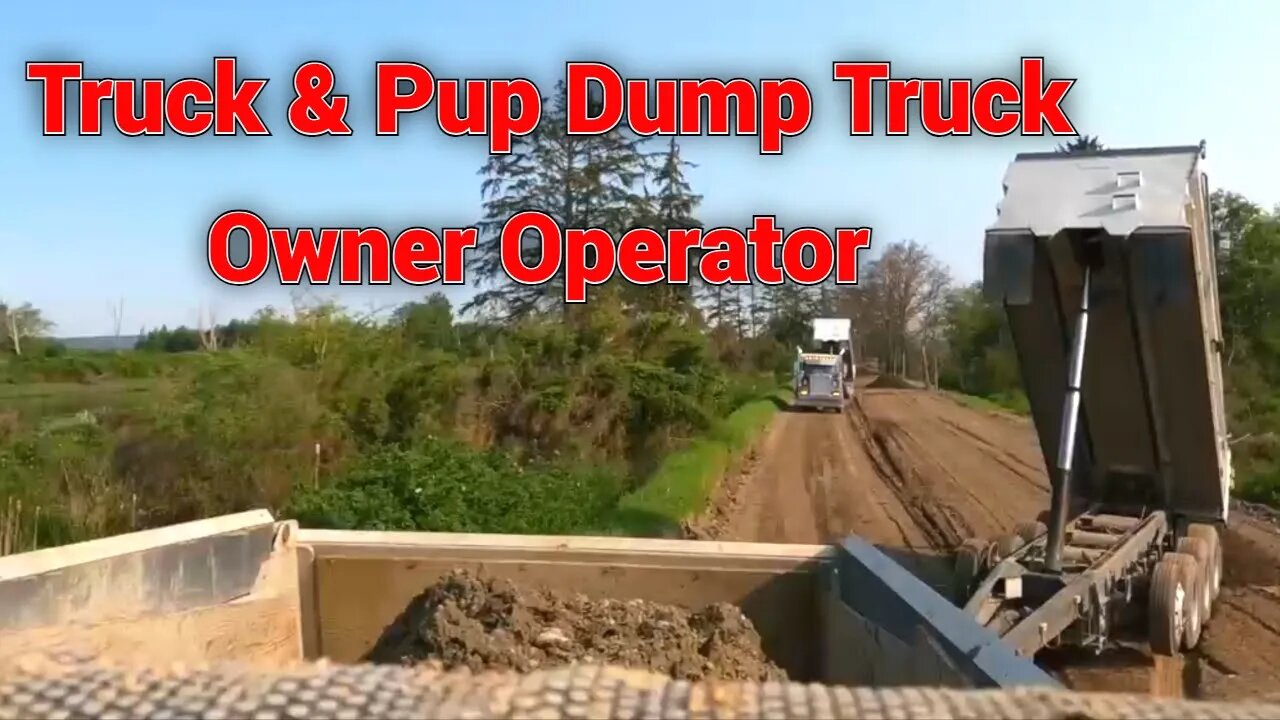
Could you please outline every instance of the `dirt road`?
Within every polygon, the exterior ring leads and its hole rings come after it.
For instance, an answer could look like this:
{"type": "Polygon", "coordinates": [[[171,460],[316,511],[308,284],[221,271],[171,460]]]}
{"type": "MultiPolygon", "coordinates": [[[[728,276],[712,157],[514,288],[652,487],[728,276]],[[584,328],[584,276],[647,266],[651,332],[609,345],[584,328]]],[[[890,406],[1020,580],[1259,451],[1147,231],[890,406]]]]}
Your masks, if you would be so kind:
{"type": "MultiPolygon", "coordinates": [[[[900,550],[913,571],[939,589],[948,587],[951,550],[966,537],[995,537],[1046,508],[1049,484],[1034,432],[1028,420],[1010,414],[976,409],[949,395],[918,390],[869,388],[865,379],[855,408],[845,414],[782,411],[734,477],[726,478],[710,511],[690,529],[695,536],[745,541],[819,543],[854,533],[889,550],[900,550]]],[[[1237,698],[1280,692],[1280,528],[1270,520],[1235,511],[1224,544],[1226,567],[1223,591],[1201,645],[1180,667],[1153,672],[1151,658],[1140,645],[1100,656],[1048,656],[1045,661],[1068,685],[1091,690],[1147,690],[1209,698],[1237,698]]]]}
{"type": "Polygon", "coordinates": [[[860,388],[855,408],[843,416],[829,413],[791,411],[781,412],[737,477],[729,479],[709,518],[701,526],[703,533],[724,539],[776,542],[823,542],[856,533],[872,542],[910,550],[948,552],[966,537],[996,535],[1035,515],[1046,503],[1048,486],[1034,437],[1018,417],[976,411],[945,395],[921,390],[860,388]]]}

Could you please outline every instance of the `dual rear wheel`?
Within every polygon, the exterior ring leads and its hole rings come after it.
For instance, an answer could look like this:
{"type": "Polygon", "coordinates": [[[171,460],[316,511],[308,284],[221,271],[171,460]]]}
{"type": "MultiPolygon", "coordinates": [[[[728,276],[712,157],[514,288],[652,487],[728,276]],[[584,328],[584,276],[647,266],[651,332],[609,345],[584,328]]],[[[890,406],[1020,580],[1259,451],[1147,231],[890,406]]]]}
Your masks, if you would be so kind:
{"type": "Polygon", "coordinates": [[[1222,552],[1217,529],[1211,525],[1192,524],[1173,552],[1164,554],[1157,563],[1151,578],[1148,601],[1149,636],[1152,652],[1163,655],[1177,655],[1180,651],[1194,649],[1199,643],[1204,625],[1211,616],[1214,601],[1220,589],[1222,569],[1222,552]]]}
{"type": "MultiPolygon", "coordinates": [[[[1207,524],[1191,524],[1172,552],[1164,554],[1157,563],[1150,579],[1148,598],[1149,641],[1152,652],[1163,655],[1174,655],[1197,646],[1221,588],[1223,561],[1221,542],[1217,528],[1207,524]]],[[[957,550],[954,581],[957,600],[962,605],[974,589],[975,582],[995,564],[1046,532],[1044,522],[1020,524],[1015,531],[992,542],[969,538],[957,550]]]]}

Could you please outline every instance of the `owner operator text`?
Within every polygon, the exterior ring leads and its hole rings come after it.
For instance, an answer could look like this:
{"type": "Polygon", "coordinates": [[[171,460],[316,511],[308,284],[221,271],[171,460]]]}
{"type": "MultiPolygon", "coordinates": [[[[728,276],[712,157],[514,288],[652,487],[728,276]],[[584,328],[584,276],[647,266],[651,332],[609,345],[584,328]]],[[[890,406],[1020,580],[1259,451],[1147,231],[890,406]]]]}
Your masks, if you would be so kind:
{"type": "MultiPolygon", "coordinates": [[[[588,286],[603,284],[618,276],[634,285],[689,284],[691,266],[704,282],[714,285],[759,283],[774,286],[787,282],[813,286],[835,277],[837,284],[856,284],[858,277],[858,253],[871,245],[871,228],[837,228],[832,235],[818,228],[802,227],[783,233],[772,216],[754,216],[751,228],[673,229],[664,234],[648,228],[634,228],[616,238],[601,228],[564,229],[550,216],[537,210],[513,214],[501,231],[498,249],[503,270],[513,282],[534,286],[562,279],[565,303],[585,303],[588,286]]],[[[245,209],[222,213],[209,227],[207,253],[209,268],[218,279],[230,285],[248,285],[264,278],[273,258],[280,284],[299,285],[305,274],[310,284],[330,284],[336,272],[339,284],[391,284],[393,277],[411,285],[464,284],[465,252],[477,246],[477,228],[443,228],[439,233],[420,227],[408,228],[393,236],[381,228],[303,228],[271,227],[258,215],[245,209]],[[247,258],[241,266],[231,262],[232,237],[242,231],[248,240],[247,258]],[[369,256],[368,276],[361,270],[366,248],[369,256]]]]}

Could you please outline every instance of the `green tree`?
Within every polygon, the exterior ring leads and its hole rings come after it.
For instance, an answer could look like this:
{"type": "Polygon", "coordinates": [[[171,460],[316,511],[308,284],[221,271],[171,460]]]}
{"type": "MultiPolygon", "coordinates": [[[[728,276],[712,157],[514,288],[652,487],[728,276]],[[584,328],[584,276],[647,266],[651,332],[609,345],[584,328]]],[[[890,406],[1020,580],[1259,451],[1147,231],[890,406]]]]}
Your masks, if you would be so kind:
{"type": "Polygon", "coordinates": [[[1237,194],[1214,193],[1215,229],[1222,244],[1219,262],[1219,293],[1226,345],[1226,386],[1233,455],[1240,493],[1248,499],[1280,505],[1280,216],[1264,210],[1237,194]]]}
{"type": "MultiPolygon", "coordinates": [[[[675,229],[693,229],[704,227],[695,214],[703,196],[693,192],[692,188],[685,176],[685,169],[697,166],[683,159],[676,139],[671,137],[652,178],[657,191],[654,197],[654,217],[650,225],[660,233],[675,229]]],[[[653,298],[652,305],[662,309],[686,312],[697,310],[694,303],[699,276],[697,271],[699,256],[690,252],[689,285],[680,285],[665,283],[659,286],[637,289],[653,298]]]]}
{"type": "Polygon", "coordinates": [[[137,340],[135,349],[152,352],[174,353],[179,352],[192,352],[200,349],[200,338],[197,330],[184,326],[172,329],[162,325],[161,328],[148,332],[137,340]]]}
{"type": "Polygon", "coordinates": [[[1228,251],[1234,245],[1239,243],[1244,234],[1253,223],[1266,217],[1267,213],[1260,207],[1239,194],[1219,189],[1211,194],[1212,220],[1217,243],[1224,251],[1228,251]]]}
{"type": "MultiPolygon", "coordinates": [[[[563,302],[563,274],[540,286],[524,286],[510,281],[502,269],[500,246],[501,230],[510,217],[525,210],[539,210],[553,217],[564,228],[600,227],[616,235],[655,216],[652,202],[645,192],[645,180],[652,171],[653,156],[644,150],[645,139],[620,128],[602,135],[584,136],[567,134],[567,102],[562,81],[553,99],[546,104],[538,129],[526,136],[516,139],[511,154],[491,156],[482,169],[484,206],[480,222],[481,240],[473,257],[473,270],[486,288],[465,309],[494,309],[509,319],[552,310],[563,302]]],[[[530,231],[523,242],[522,254],[527,265],[536,265],[541,257],[541,241],[530,231]]],[[[560,311],[568,314],[567,304],[560,311]]]]}
{"type": "Polygon", "coordinates": [[[810,345],[810,319],[821,315],[820,298],[815,288],[785,281],[783,284],[764,287],[761,295],[767,311],[767,318],[765,326],[769,335],[788,348],[799,346],[806,348],[810,345]]]}
{"type": "Polygon", "coordinates": [[[444,349],[452,350],[457,348],[457,337],[453,326],[454,322],[451,303],[442,293],[436,292],[426,298],[425,301],[406,303],[395,310],[392,317],[393,324],[399,326],[408,342],[423,348],[444,349]]]}
{"type": "Polygon", "coordinates": [[[1057,147],[1056,152],[1064,154],[1075,154],[1097,152],[1104,150],[1105,148],[1101,143],[1097,136],[1086,135],[1082,135],[1071,141],[1061,144],[1057,147]]]}
{"type": "Polygon", "coordinates": [[[9,349],[16,355],[22,355],[22,344],[24,339],[41,337],[54,327],[54,323],[45,318],[42,312],[29,303],[25,303],[15,306],[0,302],[0,323],[3,327],[6,341],[9,349]]]}
{"type": "Polygon", "coordinates": [[[944,335],[949,353],[946,374],[940,380],[941,384],[968,394],[986,397],[999,397],[1019,392],[1021,385],[1016,355],[1008,331],[1003,309],[983,296],[980,282],[953,291],[947,305],[944,335]]]}

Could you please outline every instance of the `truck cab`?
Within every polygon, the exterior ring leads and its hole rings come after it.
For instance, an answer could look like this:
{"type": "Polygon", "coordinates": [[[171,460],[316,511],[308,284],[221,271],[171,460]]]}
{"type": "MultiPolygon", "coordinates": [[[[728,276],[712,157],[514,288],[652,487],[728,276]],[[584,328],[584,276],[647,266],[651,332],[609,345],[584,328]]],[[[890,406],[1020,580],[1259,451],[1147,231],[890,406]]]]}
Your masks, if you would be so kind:
{"type": "Polygon", "coordinates": [[[852,320],[845,318],[816,318],[811,321],[812,334],[811,351],[798,347],[794,369],[794,405],[800,407],[830,408],[842,411],[846,401],[852,397],[856,363],[853,357],[852,320]]]}
{"type": "Polygon", "coordinates": [[[794,405],[801,407],[831,408],[842,411],[845,402],[851,395],[851,384],[846,381],[845,365],[843,359],[845,354],[842,350],[839,354],[822,353],[806,353],[798,348],[794,381],[794,405]]]}

